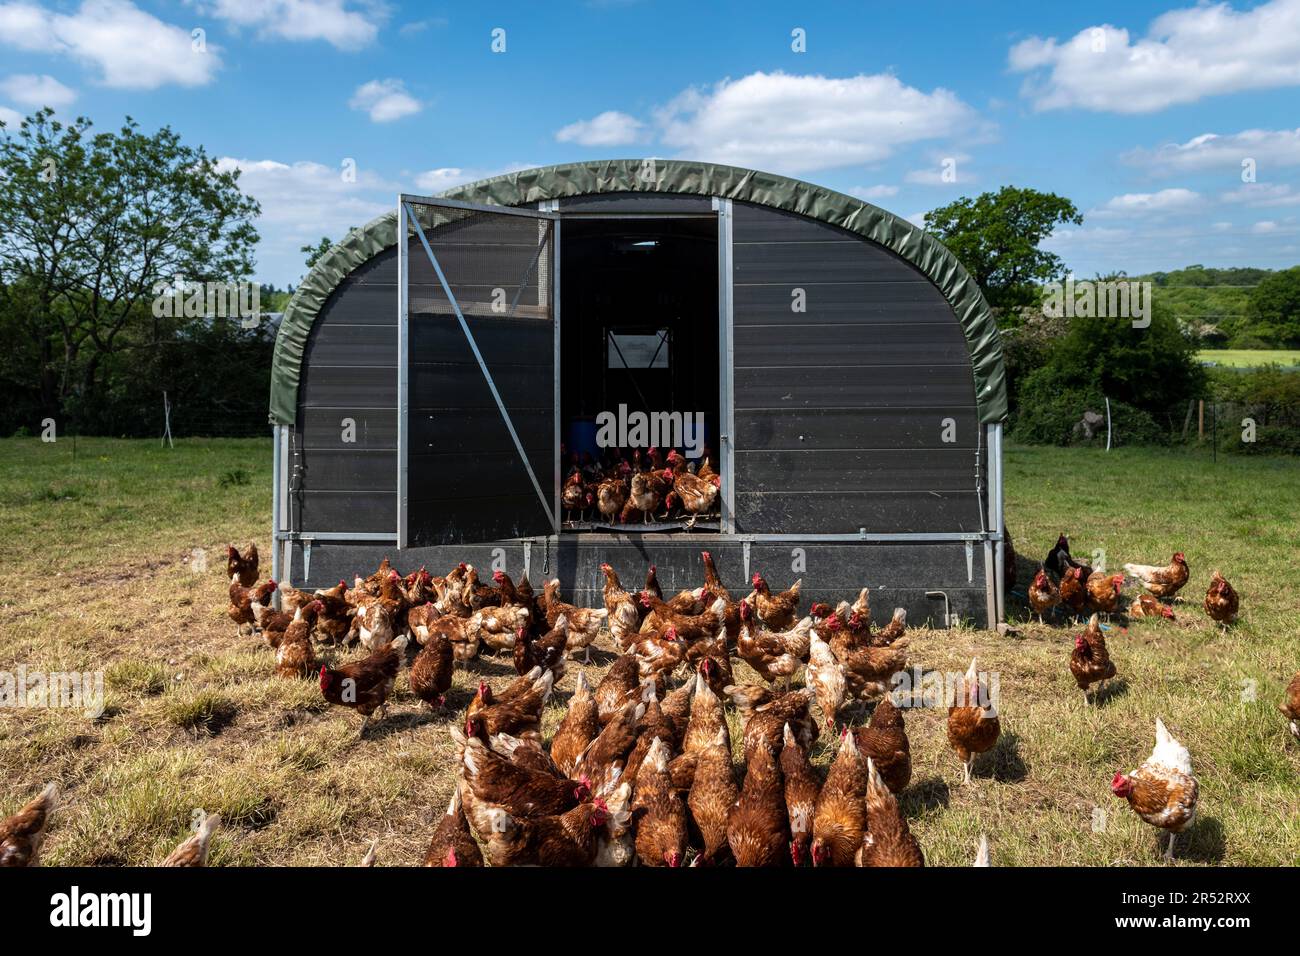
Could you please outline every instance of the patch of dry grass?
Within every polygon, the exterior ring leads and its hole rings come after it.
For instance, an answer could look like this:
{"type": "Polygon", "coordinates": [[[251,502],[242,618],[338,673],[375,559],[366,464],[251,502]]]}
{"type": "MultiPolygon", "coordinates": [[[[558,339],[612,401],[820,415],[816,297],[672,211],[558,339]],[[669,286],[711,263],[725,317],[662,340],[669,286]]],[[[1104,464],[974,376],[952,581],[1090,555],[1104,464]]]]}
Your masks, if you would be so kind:
{"type": "MultiPolygon", "coordinates": [[[[257,479],[270,444],[205,443],[199,458],[209,475],[180,496],[195,507],[149,514],[149,488],[97,478],[86,460],[70,478],[26,447],[27,477],[8,475],[0,487],[44,538],[31,547],[21,521],[4,520],[0,547],[16,544],[0,574],[0,658],[32,669],[104,671],[107,709],[96,720],[76,709],[0,710],[0,813],[9,811],[54,778],[66,794],[46,843],[48,864],[156,864],[188,833],[196,810],[221,813],[224,823],[213,843],[213,864],[355,865],[377,837],[380,863],[417,863],[452,790],[452,745],[445,726],[466,705],[481,677],[497,684],[514,676],[509,660],[487,657],[457,672],[446,717],[433,714],[411,695],[402,676],[386,717],[357,740],[358,714],[325,705],[313,680],[285,681],[273,676],[273,652],[257,638],[239,635],[224,615],[226,583],[216,564],[225,541],[262,538],[270,492],[257,479]],[[36,491],[62,482],[89,490],[69,501],[39,501],[36,491]],[[220,488],[216,476],[236,466],[255,473],[252,487],[220,488]],[[124,527],[101,521],[105,494],[134,518],[124,527]],[[42,511],[70,505],[89,515],[66,525],[42,511]],[[193,569],[192,549],[207,550],[213,564],[202,574],[193,569]]],[[[995,865],[1157,864],[1159,837],[1108,792],[1111,774],[1136,766],[1149,752],[1157,714],[1190,749],[1202,787],[1200,820],[1177,850],[1179,864],[1279,865],[1300,862],[1300,751],[1276,709],[1283,685],[1300,665],[1300,587],[1289,567],[1300,532],[1300,480],[1293,464],[1258,460],[1219,462],[1171,453],[1011,449],[1008,455],[1008,518],[1022,556],[1044,554],[1060,530],[1071,530],[1077,552],[1106,547],[1110,565],[1161,560],[1176,548],[1186,551],[1194,574],[1176,624],[1118,621],[1107,634],[1121,676],[1097,706],[1085,708],[1066,666],[1073,629],[1017,621],[1013,632],[912,630],[911,659],[930,671],[964,671],[973,656],[1000,678],[1003,738],[964,788],[940,709],[907,711],[915,772],[902,803],[931,864],[968,865],[981,832],[988,832],[995,865]],[[1243,591],[1244,622],[1225,636],[1198,611],[1210,568],[1217,565],[1243,591]]],[[[146,443],[114,442],[97,449],[137,478],[146,443]]],[[[581,666],[572,661],[543,722],[546,733],[555,730],[581,666]]],[[[613,659],[606,639],[586,672],[594,684],[613,659]]],[[[813,760],[829,764],[833,744],[823,734],[813,760]]],[[[739,663],[737,679],[756,679],[739,663]]]]}

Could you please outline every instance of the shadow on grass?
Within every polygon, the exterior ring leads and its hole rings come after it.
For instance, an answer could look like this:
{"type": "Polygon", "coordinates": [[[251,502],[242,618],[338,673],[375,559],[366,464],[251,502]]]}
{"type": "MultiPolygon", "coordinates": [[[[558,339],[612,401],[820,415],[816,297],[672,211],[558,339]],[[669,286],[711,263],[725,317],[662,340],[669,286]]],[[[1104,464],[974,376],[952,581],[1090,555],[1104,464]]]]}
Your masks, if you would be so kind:
{"type": "Polygon", "coordinates": [[[1226,846],[1223,828],[1219,820],[1214,817],[1199,815],[1190,830],[1180,835],[1175,845],[1174,858],[1208,864],[1221,864],[1225,856],[1226,846]]]}
{"type": "Polygon", "coordinates": [[[918,816],[926,812],[949,808],[951,793],[949,783],[940,776],[936,775],[912,783],[904,792],[900,798],[904,815],[910,817],[918,816]]]}
{"type": "Polygon", "coordinates": [[[465,667],[466,670],[484,677],[508,677],[512,679],[518,676],[514,667],[513,658],[510,653],[502,652],[501,656],[493,656],[489,654],[482,653],[465,667]]]}
{"type": "Polygon", "coordinates": [[[1028,768],[1019,754],[1019,736],[1010,732],[1003,732],[994,747],[986,753],[976,758],[972,773],[972,777],[989,777],[1003,783],[1011,783],[1023,781],[1028,775],[1028,768]]]}
{"type": "Polygon", "coordinates": [[[1112,700],[1122,697],[1128,693],[1129,685],[1123,677],[1107,681],[1101,689],[1093,693],[1091,698],[1093,706],[1103,707],[1109,704],[1112,700]]]}
{"type": "MultiPolygon", "coordinates": [[[[457,712],[452,706],[449,692],[446,710],[440,713],[422,705],[416,710],[400,712],[390,712],[385,718],[373,715],[364,735],[365,740],[379,740],[429,724],[455,724],[459,718],[457,712]]],[[[467,696],[466,703],[471,698],[467,696]]]]}

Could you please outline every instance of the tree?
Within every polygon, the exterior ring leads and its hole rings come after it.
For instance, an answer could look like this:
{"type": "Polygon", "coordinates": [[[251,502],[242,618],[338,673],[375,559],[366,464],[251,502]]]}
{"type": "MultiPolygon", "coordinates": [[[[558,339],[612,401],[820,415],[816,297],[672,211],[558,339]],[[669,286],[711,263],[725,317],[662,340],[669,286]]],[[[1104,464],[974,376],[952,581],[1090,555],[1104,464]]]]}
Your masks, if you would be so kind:
{"type": "Polygon", "coordinates": [[[1121,402],[1143,411],[1167,430],[1182,422],[1188,400],[1205,395],[1206,381],[1204,369],[1196,359],[1197,343],[1183,334],[1175,317],[1157,303],[1152,311],[1150,326],[1136,329],[1127,321],[1106,317],[1073,317],[1067,331],[1052,349],[1045,364],[1025,378],[1019,394],[1019,415],[1031,414],[1035,406],[1047,404],[1055,396],[1071,392],[1121,402]]]}
{"type": "Polygon", "coordinates": [[[74,406],[99,410],[110,388],[105,369],[114,365],[124,375],[118,355],[154,351],[196,318],[155,316],[150,306],[160,284],[179,276],[189,282],[236,282],[251,273],[258,203],[240,192],[237,170],[222,170],[203,148],[186,146],[169,127],[147,136],[129,116],[119,131],[87,137],[91,122],[82,117],[66,127],[53,119],[52,110],[42,109],[23,121],[16,134],[0,128],[0,175],[6,183],[0,197],[0,313],[6,334],[17,334],[36,359],[26,378],[10,385],[39,390],[39,406],[50,415],[74,406]]]}
{"type": "Polygon", "coordinates": [[[65,312],[56,306],[78,283],[81,268],[78,262],[84,242],[72,212],[87,206],[87,150],[82,138],[90,123],[83,117],[66,126],[52,119],[52,110],[42,110],[22,122],[16,139],[0,120],[0,179],[5,187],[0,192],[0,313],[4,318],[5,340],[28,352],[29,378],[35,378],[40,412],[49,417],[59,412],[61,397],[68,390],[71,367],[84,337],[68,325],[65,312]]]}
{"type": "Polygon", "coordinates": [[[982,288],[991,306],[1014,307],[1032,304],[1037,300],[1037,285],[1062,277],[1065,269],[1061,258],[1038,247],[1059,224],[1082,224],[1083,218],[1073,203],[1060,196],[1031,189],[1005,186],[996,193],[986,192],[973,199],[965,197],[927,213],[924,218],[926,227],[948,247],[982,288]]]}
{"type": "Polygon", "coordinates": [[[328,237],[322,237],[316,245],[305,245],[300,247],[300,251],[307,254],[306,261],[306,266],[308,270],[312,269],[318,260],[332,247],[333,243],[328,237]]]}
{"type": "Polygon", "coordinates": [[[1263,278],[1250,294],[1247,307],[1250,334],[1262,341],[1277,345],[1300,346],[1300,265],[1290,269],[1272,273],[1263,278]]]}

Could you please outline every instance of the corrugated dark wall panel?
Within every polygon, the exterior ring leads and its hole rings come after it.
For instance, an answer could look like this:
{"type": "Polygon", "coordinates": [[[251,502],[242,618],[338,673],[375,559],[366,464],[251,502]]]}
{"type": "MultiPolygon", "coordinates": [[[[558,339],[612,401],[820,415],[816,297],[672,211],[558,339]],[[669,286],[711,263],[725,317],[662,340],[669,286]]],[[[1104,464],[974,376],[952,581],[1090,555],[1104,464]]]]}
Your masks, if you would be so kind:
{"type": "MultiPolygon", "coordinates": [[[[344,492],[306,491],[299,495],[295,508],[300,509],[299,528],[306,533],[347,531],[357,533],[394,534],[396,529],[396,490],[386,492],[344,492]]],[[[396,475],[394,470],[392,485],[395,490],[396,475]]]]}
{"type": "Polygon", "coordinates": [[[944,420],[953,419],[955,431],[953,447],[971,449],[976,446],[977,418],[973,407],[951,406],[913,410],[846,408],[795,410],[785,408],[748,409],[736,418],[736,445],[744,451],[779,450],[802,450],[810,447],[863,449],[873,447],[894,449],[931,448],[943,438],[944,420]]]}
{"type": "Polygon", "coordinates": [[[957,492],[974,487],[973,457],[968,449],[940,448],[828,449],[807,452],[737,450],[738,469],[746,476],[746,488],[754,493],[779,494],[790,490],[798,494],[814,489],[825,492],[903,492],[913,490],[917,474],[926,474],[927,484],[935,491],[957,492]]]}
{"type": "Polygon", "coordinates": [[[396,525],[397,329],[397,258],[395,248],[380,254],[357,268],[328,298],[310,335],[305,351],[292,463],[295,468],[291,509],[294,531],[317,532],[394,533],[396,525]]]}
{"type": "Polygon", "coordinates": [[[787,213],[738,203],[734,207],[734,321],[737,527],[744,533],[888,533],[981,530],[976,475],[978,430],[970,358],[960,326],[943,296],[919,271],[888,251],[826,225],[787,213]]]}
{"type": "Polygon", "coordinates": [[[868,282],[860,281],[812,282],[772,284],[755,281],[734,288],[735,324],[737,328],[755,325],[784,325],[790,321],[795,290],[799,290],[806,310],[799,318],[810,325],[843,325],[856,326],[873,324],[948,325],[950,321],[937,308],[947,309],[946,302],[935,288],[927,282],[903,281],[868,282]]]}
{"type": "Polygon", "coordinates": [[[390,408],[380,409],[352,406],[353,407],[304,408],[300,411],[297,425],[299,444],[309,449],[336,450],[342,446],[345,433],[355,439],[351,447],[370,450],[394,450],[397,444],[397,410],[390,408]],[[350,434],[344,424],[345,420],[351,420],[352,424],[350,434]]]}
{"type": "Polygon", "coordinates": [[[818,370],[833,366],[870,367],[912,361],[923,351],[934,365],[952,365],[969,367],[969,352],[960,327],[955,323],[933,324],[901,322],[888,324],[830,325],[800,324],[805,336],[792,340],[787,323],[747,327],[736,343],[735,360],[738,366],[758,368],[771,367],[805,366],[813,370],[809,373],[816,378],[818,370]]]}
{"type": "Polygon", "coordinates": [[[919,491],[915,492],[790,492],[771,493],[737,490],[736,509],[746,528],[778,529],[812,527],[815,533],[851,534],[865,529],[868,533],[981,532],[981,513],[974,488],[964,492],[919,491]]]}

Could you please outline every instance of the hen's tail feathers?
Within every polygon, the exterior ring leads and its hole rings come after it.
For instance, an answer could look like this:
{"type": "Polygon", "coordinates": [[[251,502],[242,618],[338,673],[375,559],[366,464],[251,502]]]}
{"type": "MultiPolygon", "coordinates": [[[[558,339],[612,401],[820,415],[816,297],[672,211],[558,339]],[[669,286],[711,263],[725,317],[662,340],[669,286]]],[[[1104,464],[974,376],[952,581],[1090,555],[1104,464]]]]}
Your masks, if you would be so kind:
{"type": "Polygon", "coordinates": [[[377,846],[378,842],[377,838],[372,840],[368,849],[358,866],[362,867],[374,867],[377,857],[377,846]]]}
{"type": "Polygon", "coordinates": [[[533,690],[541,692],[543,704],[551,699],[551,689],[555,684],[555,671],[546,671],[543,675],[533,682],[533,690]]]}
{"type": "Polygon", "coordinates": [[[592,690],[591,685],[587,682],[584,671],[579,671],[576,684],[570,700],[571,706],[574,701],[586,701],[592,699],[592,690]]]}
{"type": "Polygon", "coordinates": [[[47,815],[58,806],[59,788],[56,782],[51,781],[46,786],[41,793],[33,802],[34,805],[41,807],[47,815]]]}

